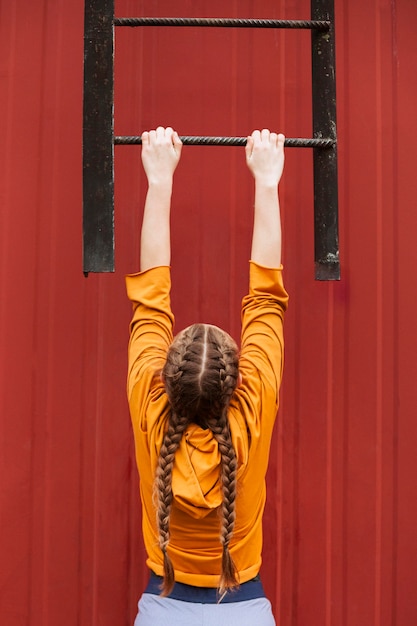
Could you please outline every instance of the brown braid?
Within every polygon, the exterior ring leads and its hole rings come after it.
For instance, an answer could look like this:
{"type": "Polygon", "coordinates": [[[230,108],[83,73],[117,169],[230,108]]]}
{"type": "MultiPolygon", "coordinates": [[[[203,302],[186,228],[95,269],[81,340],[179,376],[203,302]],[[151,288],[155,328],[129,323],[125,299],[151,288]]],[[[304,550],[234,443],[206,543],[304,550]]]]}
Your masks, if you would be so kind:
{"type": "Polygon", "coordinates": [[[162,595],[165,596],[171,592],[174,584],[174,570],[170,559],[167,552],[167,548],[169,541],[169,520],[173,497],[172,488],[172,471],[175,459],[175,453],[179,446],[184,431],[189,423],[188,419],[179,417],[172,412],[167,431],[164,437],[160,452],[159,463],[156,471],[155,488],[157,495],[158,504],[157,515],[157,521],[159,532],[159,542],[164,558],[164,580],[162,590],[162,595]]]}
{"type": "Polygon", "coordinates": [[[164,580],[161,595],[168,595],[174,584],[174,569],[167,553],[169,541],[169,521],[173,496],[172,491],[172,474],[175,458],[175,454],[185,430],[191,422],[210,428],[218,444],[221,458],[221,481],[223,494],[221,531],[220,540],[223,547],[222,566],[219,589],[220,594],[238,585],[236,569],[229,551],[229,546],[233,531],[235,518],[236,482],[237,461],[231,438],[227,414],[230,401],[238,380],[238,353],[236,345],[230,336],[217,327],[201,324],[195,324],[178,335],[168,351],[167,360],[162,373],[171,407],[171,413],[166,434],[161,447],[155,485],[157,501],[157,519],[160,545],[164,559],[164,580]]]}
{"type": "Polygon", "coordinates": [[[221,468],[221,481],[223,494],[222,511],[221,542],[223,547],[222,562],[222,570],[219,587],[219,594],[221,595],[226,591],[234,588],[238,586],[237,571],[229,550],[230,541],[232,537],[235,521],[235,506],[237,486],[236,473],[237,475],[237,461],[235,451],[232,443],[228,419],[227,418],[227,409],[225,409],[220,420],[216,422],[215,419],[209,421],[209,426],[217,442],[222,461],[221,468]]]}

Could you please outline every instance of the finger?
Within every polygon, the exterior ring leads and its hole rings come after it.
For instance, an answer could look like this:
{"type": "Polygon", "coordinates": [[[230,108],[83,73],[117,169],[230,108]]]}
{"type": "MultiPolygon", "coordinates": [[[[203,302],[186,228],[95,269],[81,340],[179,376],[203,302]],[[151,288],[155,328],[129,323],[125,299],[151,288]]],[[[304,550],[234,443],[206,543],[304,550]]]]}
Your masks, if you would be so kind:
{"type": "Polygon", "coordinates": [[[156,139],[156,132],[155,130],[151,130],[150,132],[149,130],[149,144],[152,144],[156,139]]]}
{"type": "Polygon", "coordinates": [[[261,136],[261,140],[264,141],[269,141],[270,136],[270,132],[269,129],[262,129],[261,136]]]}
{"type": "Polygon", "coordinates": [[[254,130],[252,133],[252,137],[254,144],[254,145],[260,142],[261,138],[261,132],[258,130],[254,130]]]}
{"type": "Polygon", "coordinates": [[[172,138],[174,149],[178,155],[180,155],[182,150],[182,146],[183,146],[182,142],[179,137],[178,133],[175,131],[173,131],[172,138]]]}
{"type": "Polygon", "coordinates": [[[141,136],[142,141],[142,145],[149,145],[150,139],[149,133],[148,131],[144,131],[141,136]]]}
{"type": "Polygon", "coordinates": [[[246,158],[247,160],[251,158],[252,153],[254,144],[254,142],[253,133],[252,136],[248,136],[247,138],[247,142],[245,146],[245,150],[246,158]]]}
{"type": "Polygon", "coordinates": [[[156,137],[158,140],[162,139],[165,135],[165,128],[161,126],[158,126],[156,130],[156,137]]]}
{"type": "Polygon", "coordinates": [[[274,146],[278,146],[277,145],[278,136],[277,133],[273,132],[271,132],[269,138],[270,143],[274,146]]]}
{"type": "Polygon", "coordinates": [[[177,132],[175,131],[173,131],[172,138],[173,143],[176,148],[181,147],[183,146],[182,142],[177,132]]]}
{"type": "Polygon", "coordinates": [[[277,143],[278,147],[284,147],[285,139],[285,135],[281,133],[279,133],[277,139],[277,143]]]}

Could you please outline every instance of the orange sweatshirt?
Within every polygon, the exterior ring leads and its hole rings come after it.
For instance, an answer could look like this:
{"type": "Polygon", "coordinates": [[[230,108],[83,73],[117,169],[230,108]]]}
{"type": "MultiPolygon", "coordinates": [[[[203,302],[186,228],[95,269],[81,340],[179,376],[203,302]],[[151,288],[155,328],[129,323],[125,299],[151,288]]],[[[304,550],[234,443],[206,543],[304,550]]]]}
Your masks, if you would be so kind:
{"type": "MultiPolygon", "coordinates": [[[[230,405],[229,418],[232,438],[238,461],[238,489],[235,527],[230,549],[242,583],[256,576],[260,569],[262,545],[262,519],[266,496],[265,478],[273,427],[278,407],[278,397],[283,365],[283,316],[287,306],[288,297],[282,282],[281,269],[264,268],[251,261],[249,294],[242,300],[242,333],[239,366],[243,381],[235,392],[230,405]]],[[[163,576],[163,558],[159,547],[155,508],[153,502],[153,482],[169,409],[168,401],[159,374],[164,364],[167,350],[172,340],[174,318],[170,306],[170,269],[164,266],[126,277],[127,292],[134,309],[129,346],[128,397],[134,435],[142,506],[142,526],[148,566],[157,575],[163,576]]],[[[222,497],[219,477],[220,457],[217,444],[210,431],[191,424],[187,429],[176,454],[172,482],[174,496],[170,522],[170,540],[168,551],[173,563],[176,581],[196,586],[217,587],[221,568],[220,520],[218,510],[222,497]]]]}

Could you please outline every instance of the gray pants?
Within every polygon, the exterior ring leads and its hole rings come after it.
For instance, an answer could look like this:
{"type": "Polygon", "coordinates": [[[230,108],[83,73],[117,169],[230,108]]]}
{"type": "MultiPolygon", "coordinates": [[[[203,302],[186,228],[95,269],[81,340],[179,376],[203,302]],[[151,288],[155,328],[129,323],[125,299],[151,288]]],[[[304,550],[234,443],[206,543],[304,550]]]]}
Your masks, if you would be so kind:
{"type": "Polygon", "coordinates": [[[265,598],[259,598],[251,600],[222,604],[203,604],[181,601],[150,594],[144,592],[138,604],[139,612],[133,626],[260,626],[276,626],[269,601],[265,598]]]}

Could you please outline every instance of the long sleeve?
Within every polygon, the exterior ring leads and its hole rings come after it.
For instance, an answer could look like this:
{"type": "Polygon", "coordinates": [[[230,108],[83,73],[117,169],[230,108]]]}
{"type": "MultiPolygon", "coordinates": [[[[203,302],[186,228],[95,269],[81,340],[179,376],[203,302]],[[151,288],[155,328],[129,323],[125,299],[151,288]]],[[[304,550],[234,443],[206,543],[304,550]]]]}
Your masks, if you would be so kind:
{"type": "Polygon", "coordinates": [[[259,437],[262,429],[268,442],[278,407],[278,395],[282,377],[284,345],[283,332],[283,321],[288,302],[288,295],[284,288],[282,278],[282,268],[265,268],[251,261],[250,268],[249,292],[242,302],[242,328],[241,353],[239,366],[242,376],[242,384],[236,393],[252,437],[259,437]]]}
{"type": "Polygon", "coordinates": [[[130,325],[130,338],[128,352],[128,376],[127,389],[129,402],[131,400],[133,391],[136,386],[143,387],[138,395],[145,396],[149,389],[155,374],[160,372],[165,362],[167,349],[172,341],[174,318],[170,305],[170,292],[171,284],[169,267],[163,266],[150,269],[144,272],[126,277],[127,294],[133,305],[133,318],[130,325]]]}

